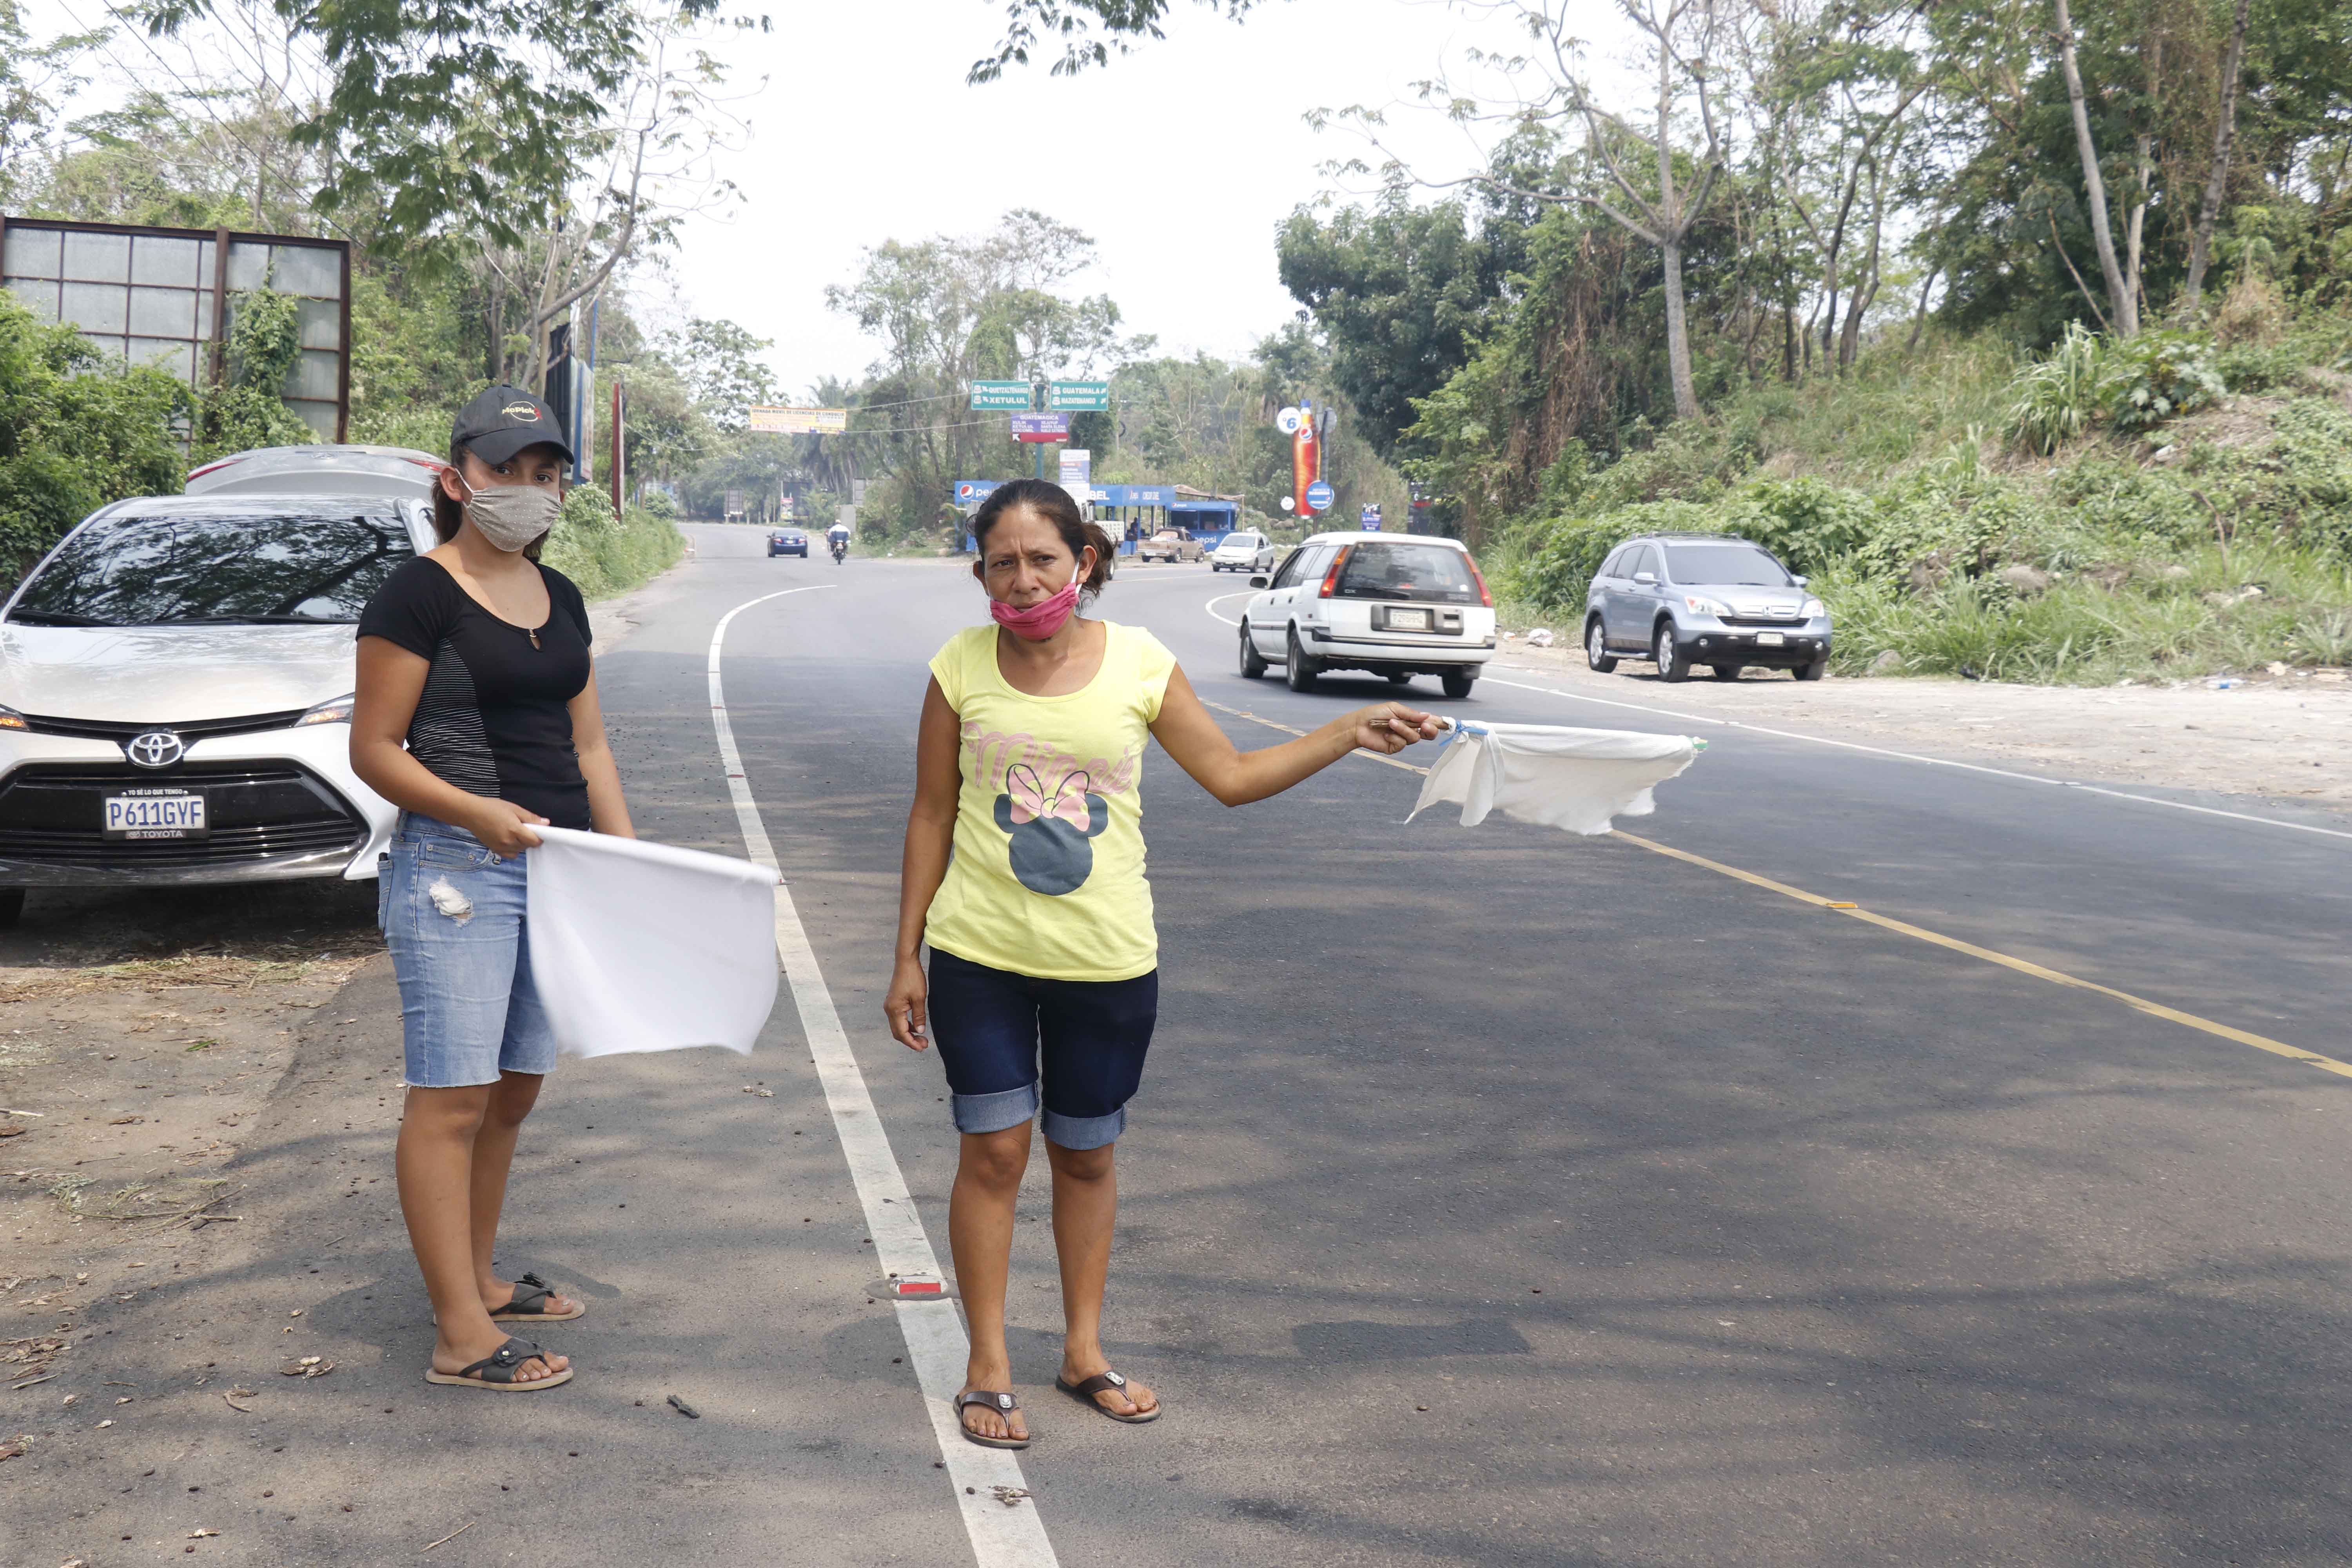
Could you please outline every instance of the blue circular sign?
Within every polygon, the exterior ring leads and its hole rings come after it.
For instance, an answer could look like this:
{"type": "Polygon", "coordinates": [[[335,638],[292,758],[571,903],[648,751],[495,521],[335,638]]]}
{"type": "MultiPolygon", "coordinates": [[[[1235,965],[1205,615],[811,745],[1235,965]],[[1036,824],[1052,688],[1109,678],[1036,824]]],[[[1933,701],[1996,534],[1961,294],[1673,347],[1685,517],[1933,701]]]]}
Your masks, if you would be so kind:
{"type": "Polygon", "coordinates": [[[1329,483],[1318,479],[1307,487],[1305,499],[1310,508],[1318,511],[1328,510],[1336,499],[1336,492],[1329,483]]]}

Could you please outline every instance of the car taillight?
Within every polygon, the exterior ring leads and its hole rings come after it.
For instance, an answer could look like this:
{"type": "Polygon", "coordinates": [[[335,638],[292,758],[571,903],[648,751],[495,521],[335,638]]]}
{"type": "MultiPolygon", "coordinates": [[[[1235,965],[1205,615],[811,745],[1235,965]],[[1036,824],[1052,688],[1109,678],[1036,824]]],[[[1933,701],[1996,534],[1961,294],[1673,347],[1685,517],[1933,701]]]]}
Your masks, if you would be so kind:
{"type": "Polygon", "coordinates": [[[1339,577],[1353,549],[1353,544],[1341,547],[1326,574],[1318,596],[1328,598],[1334,596],[1339,577]]]}
{"type": "Polygon", "coordinates": [[[1478,589],[1482,604],[1486,607],[1493,607],[1494,601],[1483,576],[1474,559],[1465,553],[1465,562],[1468,565],[1478,589]]]}

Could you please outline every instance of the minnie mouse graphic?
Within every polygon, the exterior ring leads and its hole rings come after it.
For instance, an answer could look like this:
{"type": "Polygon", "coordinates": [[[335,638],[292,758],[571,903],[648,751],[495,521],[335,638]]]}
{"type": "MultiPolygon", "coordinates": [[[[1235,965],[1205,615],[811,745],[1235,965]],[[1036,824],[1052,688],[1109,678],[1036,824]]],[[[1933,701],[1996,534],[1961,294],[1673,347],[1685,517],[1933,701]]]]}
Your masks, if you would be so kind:
{"type": "Polygon", "coordinates": [[[1034,770],[1025,764],[1015,764],[1006,771],[1007,792],[995,797],[994,822],[1011,837],[1011,868],[1024,889],[1056,897],[1076,891],[1091,875],[1094,857],[1090,840],[1103,833],[1109,824],[1108,802],[1087,788],[1092,782],[1085,770],[1073,770],[1059,780],[1049,795],[1034,770]]]}

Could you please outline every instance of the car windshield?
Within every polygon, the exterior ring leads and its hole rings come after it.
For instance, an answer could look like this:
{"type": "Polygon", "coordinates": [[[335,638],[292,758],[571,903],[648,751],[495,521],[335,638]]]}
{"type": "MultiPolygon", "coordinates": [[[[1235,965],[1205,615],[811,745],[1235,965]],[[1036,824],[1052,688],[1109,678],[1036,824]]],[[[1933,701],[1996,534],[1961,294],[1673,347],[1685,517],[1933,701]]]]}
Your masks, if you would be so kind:
{"type": "Polygon", "coordinates": [[[23,624],[75,626],[352,623],[389,573],[413,555],[406,524],[387,511],[350,513],[273,509],[116,515],[79,528],[26,585],[7,618],[23,624]]]}
{"type": "Polygon", "coordinates": [[[1789,574],[1769,553],[1749,544],[1673,544],[1666,547],[1670,580],[1680,584],[1743,585],[1782,587],[1792,585],[1789,574]]]}
{"type": "Polygon", "coordinates": [[[1435,544],[1366,542],[1352,545],[1336,589],[1339,597],[1446,602],[1474,602],[1480,596],[1465,554],[1459,550],[1435,544]]]}

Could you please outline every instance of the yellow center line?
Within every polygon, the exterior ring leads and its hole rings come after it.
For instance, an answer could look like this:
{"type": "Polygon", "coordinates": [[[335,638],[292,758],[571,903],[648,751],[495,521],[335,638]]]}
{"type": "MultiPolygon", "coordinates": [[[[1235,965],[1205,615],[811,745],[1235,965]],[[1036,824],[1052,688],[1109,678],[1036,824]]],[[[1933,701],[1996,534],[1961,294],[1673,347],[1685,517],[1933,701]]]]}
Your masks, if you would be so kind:
{"type": "MultiPolygon", "coordinates": [[[[1638,847],[1807,904],[2059,985],[2090,992],[2118,1000],[2141,1013],[2351,1079],[2352,1064],[2315,1053],[2266,1037],[2193,1015],[2140,996],[1836,900],[1678,848],[1612,828],[1612,836],[1638,847]]],[[[1203,700],[1205,705],[1221,712],[1293,735],[1308,733],[1246,711],[1203,700]]],[[[1353,754],[1423,775],[1427,770],[1396,759],[1364,751],[1353,754]]]]}

